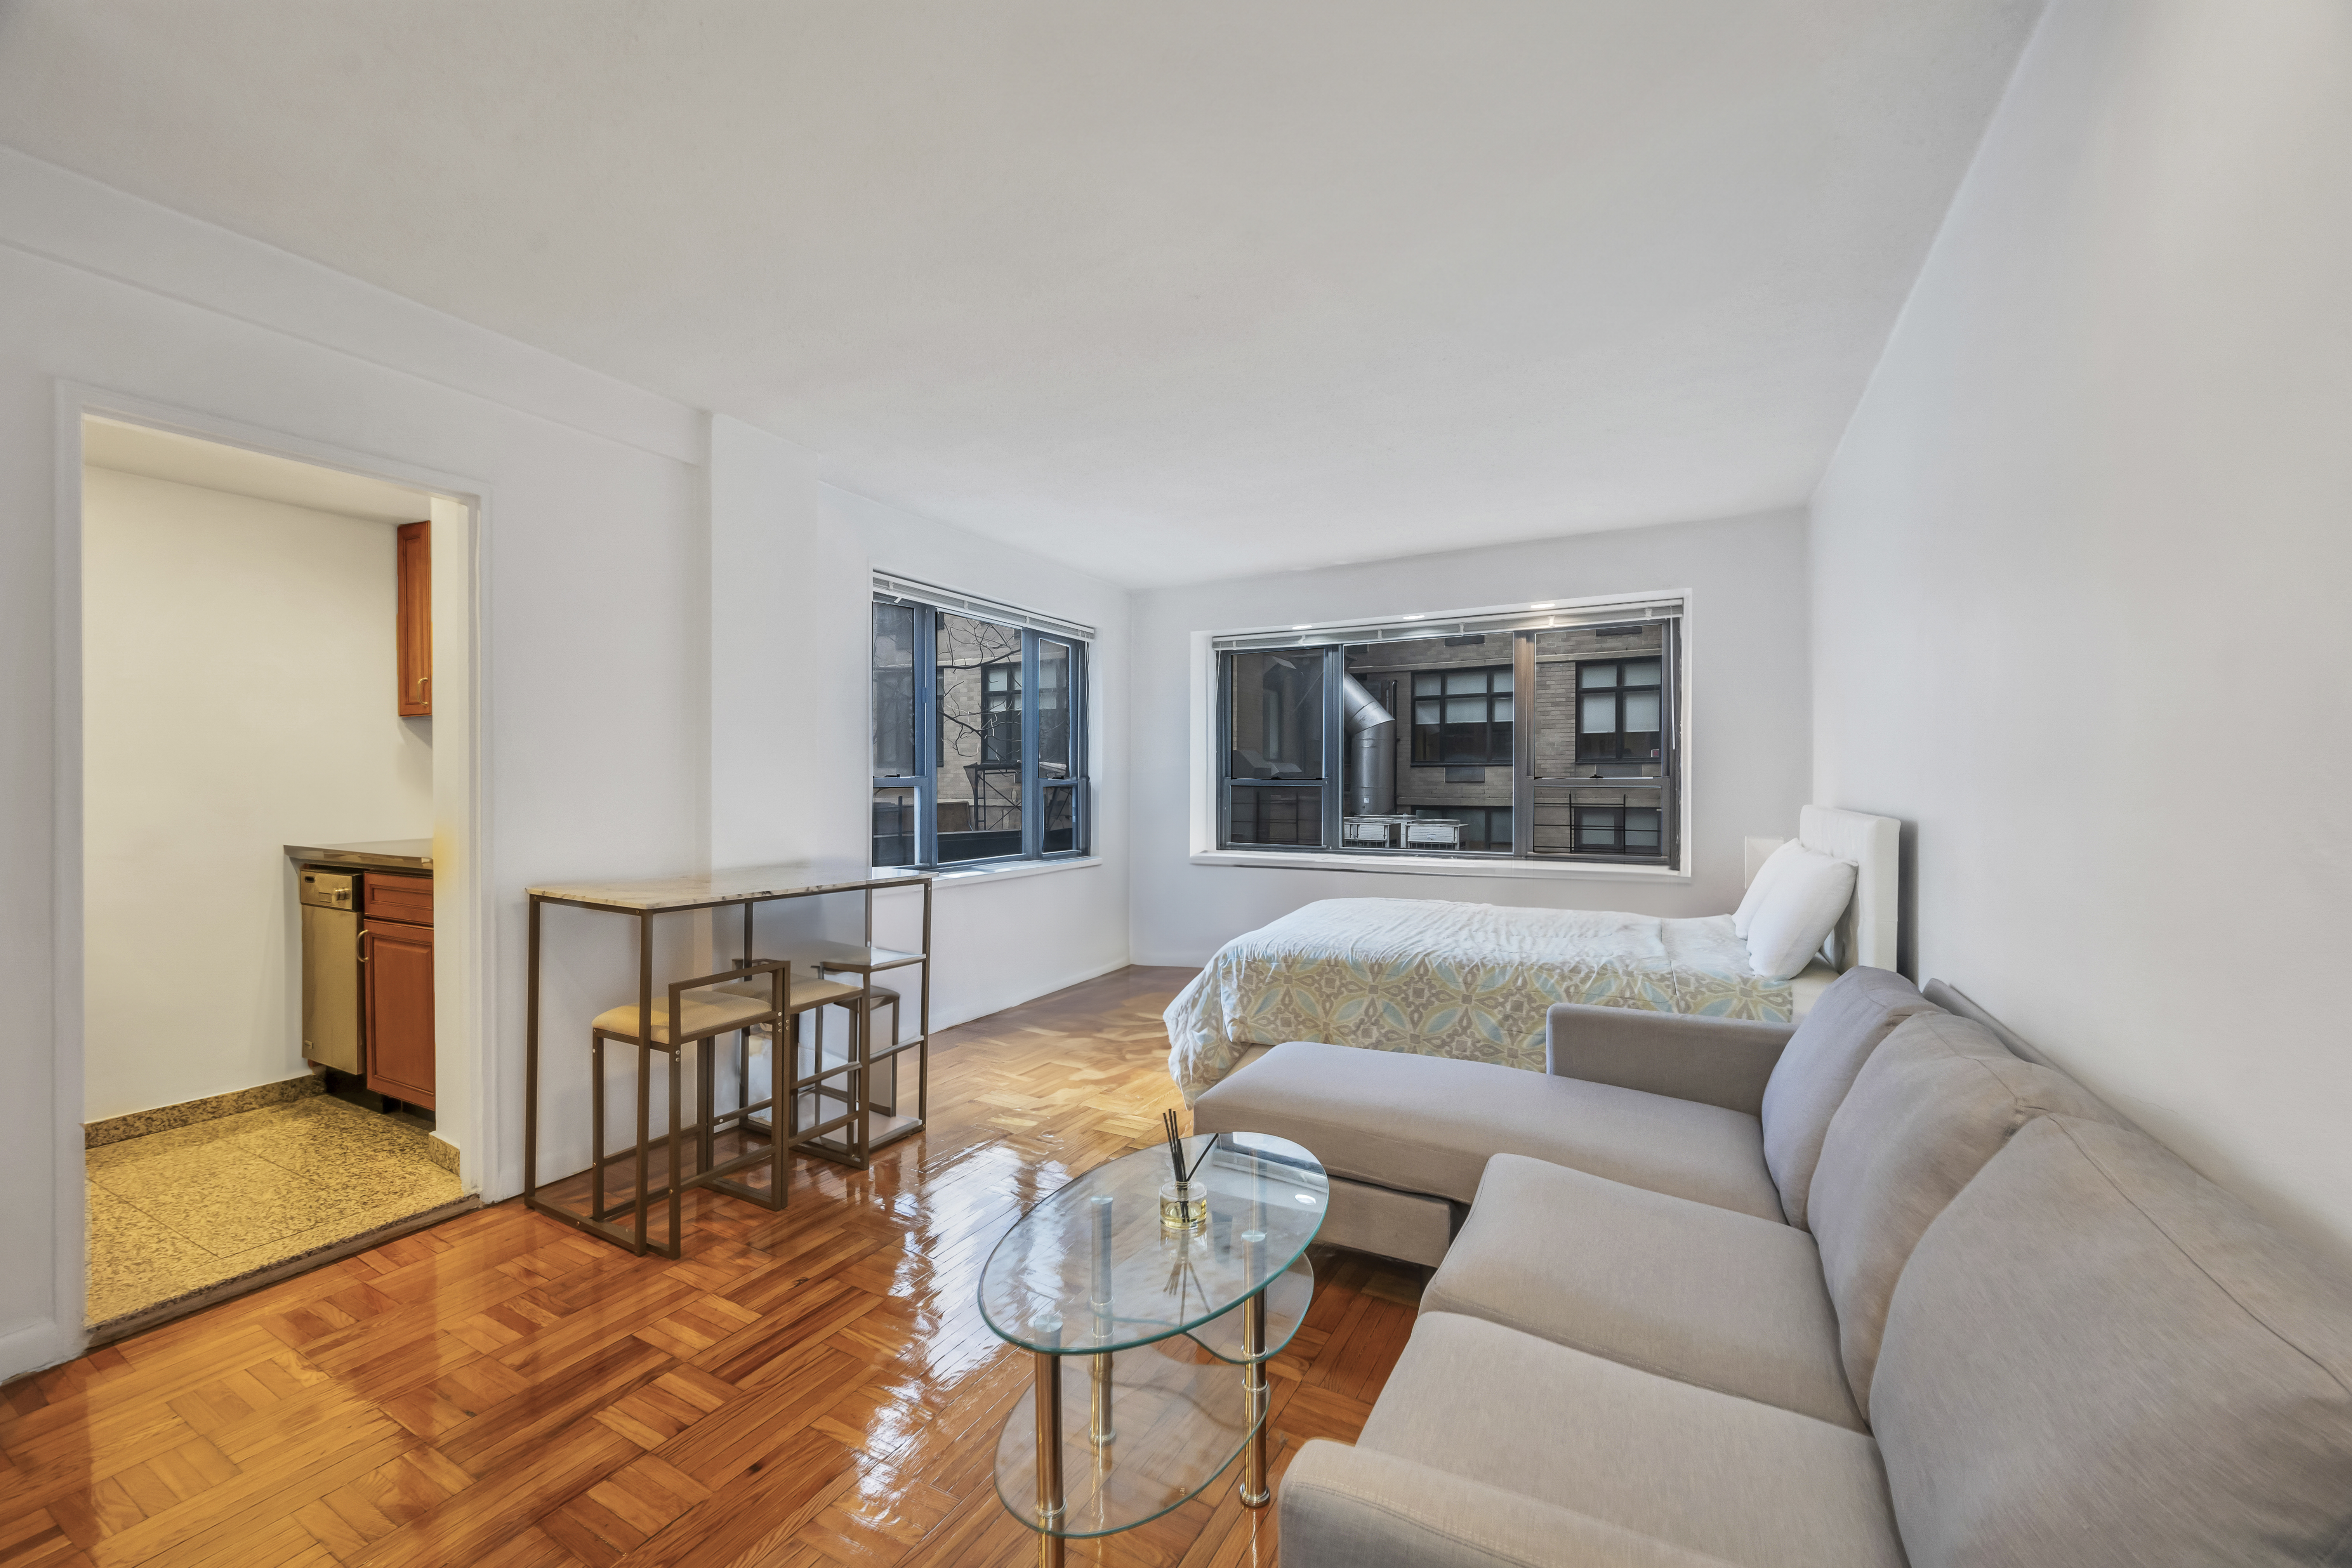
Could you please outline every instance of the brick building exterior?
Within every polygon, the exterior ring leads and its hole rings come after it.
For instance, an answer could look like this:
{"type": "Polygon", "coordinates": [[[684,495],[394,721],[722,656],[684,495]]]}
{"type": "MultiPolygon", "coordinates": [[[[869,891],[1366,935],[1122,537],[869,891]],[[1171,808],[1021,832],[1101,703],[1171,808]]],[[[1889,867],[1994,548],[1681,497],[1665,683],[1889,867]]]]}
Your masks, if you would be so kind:
{"type": "MultiPolygon", "coordinates": [[[[1349,646],[1344,652],[1348,671],[1379,698],[1399,720],[1394,801],[1397,814],[1454,817],[1468,824],[1465,847],[1509,848],[1509,813],[1513,804],[1511,769],[1507,760],[1475,768],[1416,760],[1414,676],[1477,670],[1508,670],[1513,667],[1515,634],[1504,633],[1349,646]]],[[[1659,658],[1664,649],[1664,624],[1653,622],[1632,627],[1543,630],[1535,635],[1534,712],[1537,773],[1540,777],[1584,776],[1600,770],[1577,762],[1579,666],[1591,661],[1659,658]]],[[[1535,848],[1538,854],[1572,852],[1570,811],[1577,805],[1642,809],[1656,805],[1656,792],[1619,788],[1541,790],[1537,805],[1535,848]]],[[[1657,777],[1662,763],[1611,765],[1612,774],[1657,777]]]]}

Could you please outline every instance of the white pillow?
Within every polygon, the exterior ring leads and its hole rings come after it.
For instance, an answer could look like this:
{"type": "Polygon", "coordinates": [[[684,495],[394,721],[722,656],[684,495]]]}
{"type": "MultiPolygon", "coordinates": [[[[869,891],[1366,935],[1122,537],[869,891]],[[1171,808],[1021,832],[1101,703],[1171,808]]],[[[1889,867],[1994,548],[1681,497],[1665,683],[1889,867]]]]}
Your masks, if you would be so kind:
{"type": "Polygon", "coordinates": [[[1748,936],[1756,913],[1769,895],[1769,889],[1788,868],[1793,854],[1807,852],[1798,839],[1788,839],[1773,851],[1758,869],[1733,917],[1735,933],[1743,938],[1748,936]]]}
{"type": "Polygon", "coordinates": [[[1773,863],[1789,857],[1752,915],[1747,939],[1753,970],[1762,976],[1782,980],[1793,978],[1810,963],[1852,899],[1857,874],[1855,865],[1793,843],[1774,854],[1773,863]]]}

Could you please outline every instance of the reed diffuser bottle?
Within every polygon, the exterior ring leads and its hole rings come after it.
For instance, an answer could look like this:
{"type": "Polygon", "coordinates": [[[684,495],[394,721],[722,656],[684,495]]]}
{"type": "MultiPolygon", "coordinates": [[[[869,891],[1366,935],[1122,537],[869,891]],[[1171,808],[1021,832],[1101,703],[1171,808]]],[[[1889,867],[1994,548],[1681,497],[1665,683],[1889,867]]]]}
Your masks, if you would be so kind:
{"type": "MultiPolygon", "coordinates": [[[[1174,1179],[1163,1184],[1159,1194],[1160,1220],[1163,1230],[1177,1231],[1196,1229],[1205,1225],[1209,1215],[1205,1189],[1192,1178],[1197,1173],[1198,1159],[1188,1168],[1175,1111],[1163,1111],[1163,1124],[1174,1179]]],[[[1205,1158],[1205,1147],[1200,1158],[1205,1158]]]]}

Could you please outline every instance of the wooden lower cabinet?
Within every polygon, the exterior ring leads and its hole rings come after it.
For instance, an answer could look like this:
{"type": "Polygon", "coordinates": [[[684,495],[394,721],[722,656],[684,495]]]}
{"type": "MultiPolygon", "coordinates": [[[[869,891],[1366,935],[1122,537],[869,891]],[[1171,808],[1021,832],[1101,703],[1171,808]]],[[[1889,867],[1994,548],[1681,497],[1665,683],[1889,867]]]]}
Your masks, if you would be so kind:
{"type": "Polygon", "coordinates": [[[370,918],[365,923],[361,939],[366,1023],[366,1085],[373,1092],[427,1109],[434,1108],[436,1072],[433,927],[370,918]]]}

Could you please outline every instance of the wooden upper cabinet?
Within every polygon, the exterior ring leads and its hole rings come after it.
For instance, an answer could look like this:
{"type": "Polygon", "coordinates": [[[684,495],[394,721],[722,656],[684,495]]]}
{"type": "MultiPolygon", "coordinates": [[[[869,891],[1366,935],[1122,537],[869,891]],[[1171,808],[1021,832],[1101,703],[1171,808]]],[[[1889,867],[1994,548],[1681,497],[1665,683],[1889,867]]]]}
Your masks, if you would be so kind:
{"type": "Polygon", "coordinates": [[[431,715],[432,638],[430,531],[429,521],[400,525],[396,534],[398,713],[401,717],[431,715]]]}

